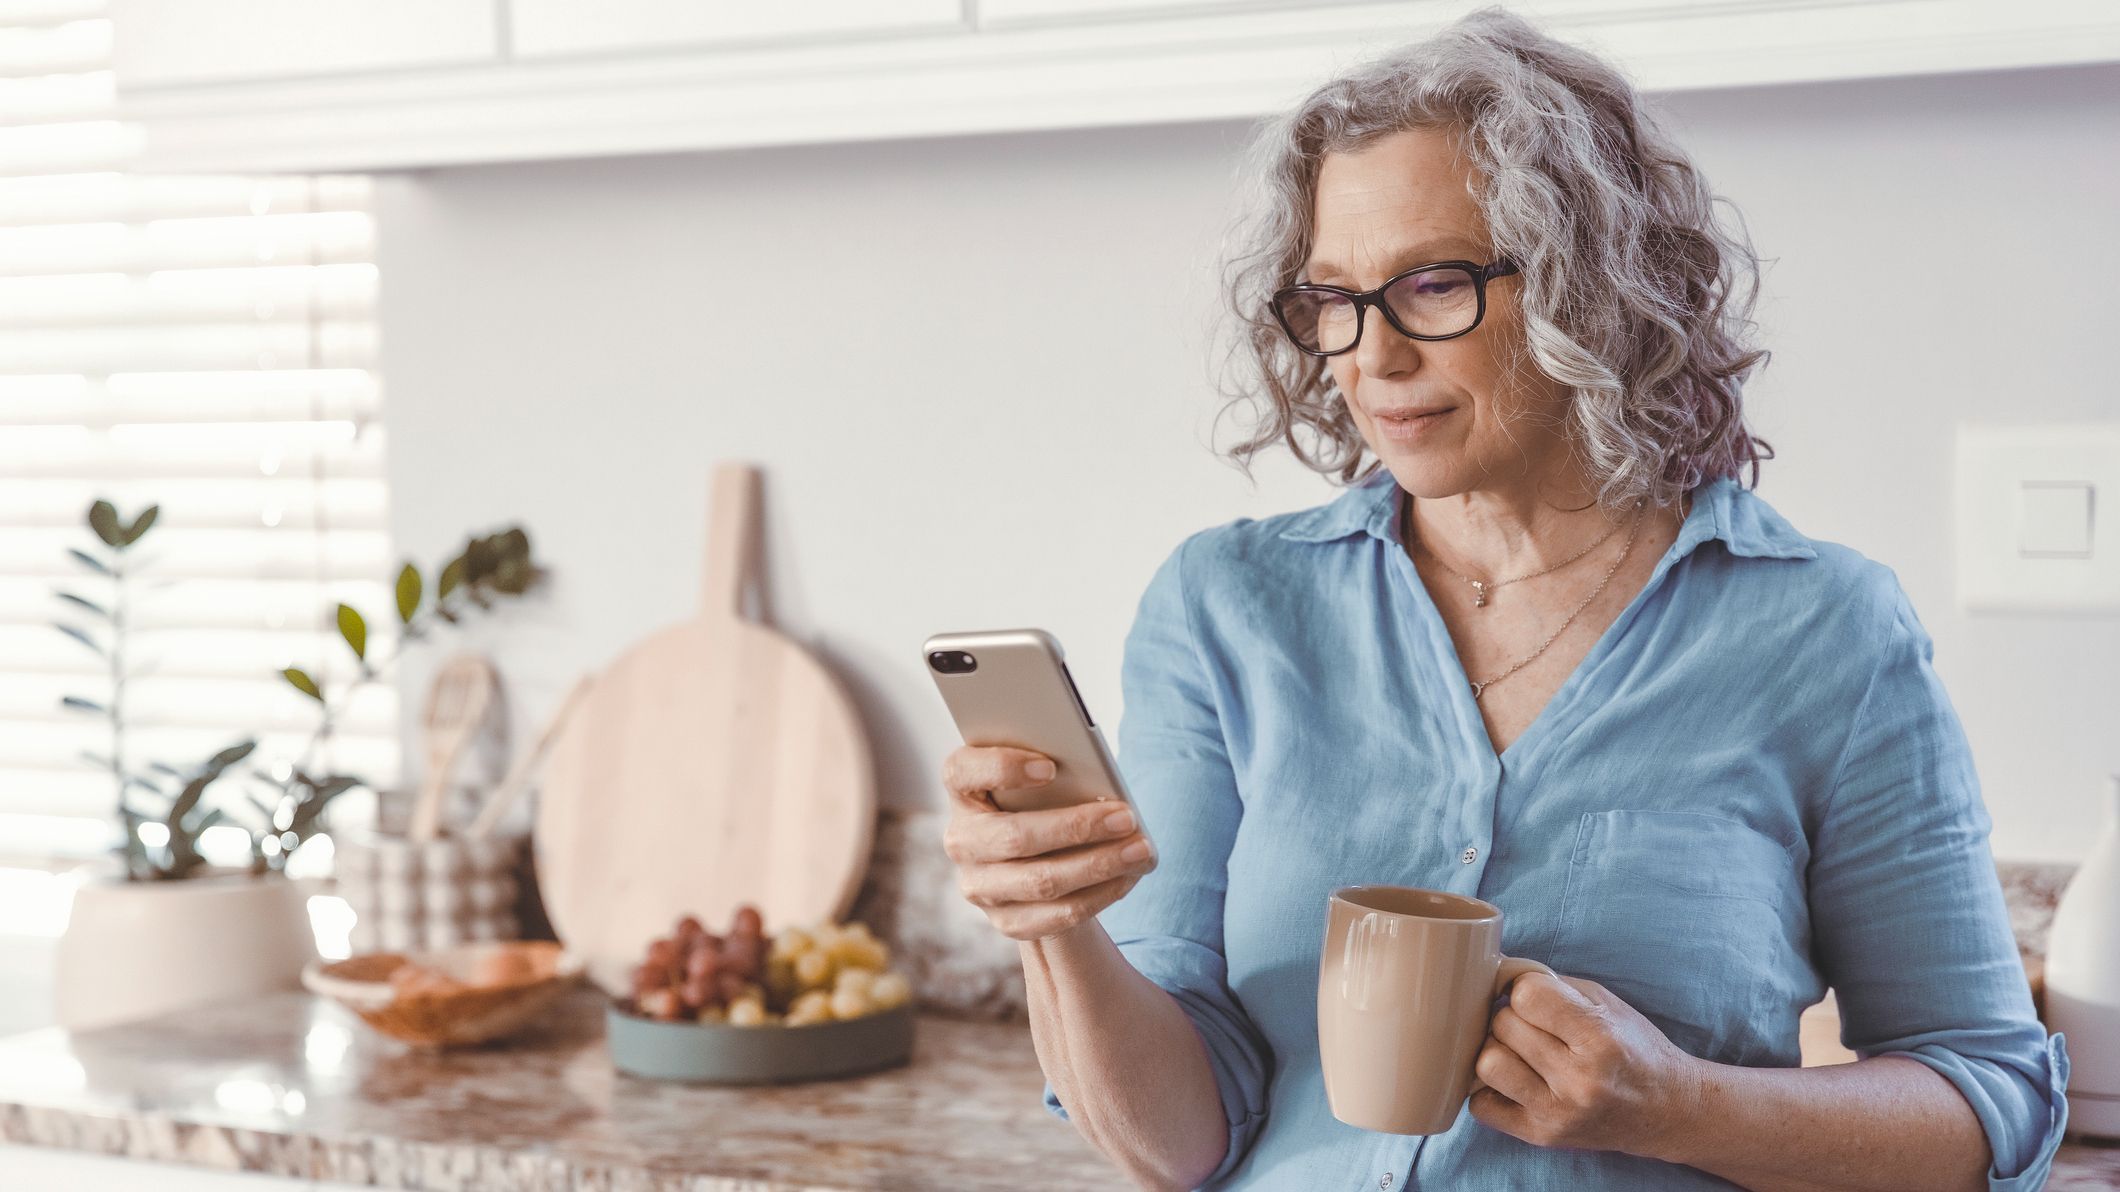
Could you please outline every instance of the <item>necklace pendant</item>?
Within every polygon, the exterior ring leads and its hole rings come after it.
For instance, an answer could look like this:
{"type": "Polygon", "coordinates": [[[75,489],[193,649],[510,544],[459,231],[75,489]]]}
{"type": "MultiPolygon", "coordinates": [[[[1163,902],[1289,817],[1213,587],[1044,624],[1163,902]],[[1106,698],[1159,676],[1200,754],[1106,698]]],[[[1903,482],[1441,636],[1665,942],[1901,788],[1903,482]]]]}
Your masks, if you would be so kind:
{"type": "Polygon", "coordinates": [[[1475,607],[1484,607],[1487,600],[1487,585],[1479,581],[1471,581],[1476,592],[1475,607]]]}

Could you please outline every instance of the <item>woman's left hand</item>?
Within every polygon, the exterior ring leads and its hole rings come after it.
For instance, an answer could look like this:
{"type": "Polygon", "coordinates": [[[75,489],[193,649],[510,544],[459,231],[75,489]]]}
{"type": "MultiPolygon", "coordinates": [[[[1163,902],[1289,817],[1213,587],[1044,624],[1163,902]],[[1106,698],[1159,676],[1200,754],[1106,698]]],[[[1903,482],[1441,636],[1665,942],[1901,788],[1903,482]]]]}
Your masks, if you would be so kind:
{"type": "Polygon", "coordinates": [[[1702,1084],[1702,1062],[1671,1043],[1653,1023],[1595,981],[1533,973],[1514,980],[1507,1005],[1495,1014],[1488,1037],[1475,1061],[1475,1073],[1489,1087],[1475,1090],[1469,1105],[1474,1117],[1487,1126],[1536,1145],[1611,1150],[1655,1157],[1680,1130],[1702,1084]]]}

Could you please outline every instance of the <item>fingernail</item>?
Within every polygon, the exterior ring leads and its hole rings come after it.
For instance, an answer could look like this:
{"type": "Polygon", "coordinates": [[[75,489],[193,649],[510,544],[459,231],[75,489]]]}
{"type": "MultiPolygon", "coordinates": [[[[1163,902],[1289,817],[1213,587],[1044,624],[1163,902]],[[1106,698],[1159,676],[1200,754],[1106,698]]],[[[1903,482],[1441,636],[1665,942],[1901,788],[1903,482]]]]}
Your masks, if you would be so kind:
{"type": "Polygon", "coordinates": [[[1130,830],[1133,825],[1133,816],[1129,809],[1121,808],[1104,817],[1102,822],[1105,829],[1113,833],[1118,833],[1130,830]]]}
{"type": "Polygon", "coordinates": [[[1038,760],[1029,763],[1026,767],[1026,772],[1030,778],[1042,781],[1052,778],[1055,773],[1055,767],[1052,762],[1045,760],[1038,760]]]}
{"type": "Polygon", "coordinates": [[[1150,846],[1146,840],[1138,840],[1124,847],[1121,854],[1122,859],[1129,862],[1136,862],[1146,859],[1151,851],[1150,846]]]}

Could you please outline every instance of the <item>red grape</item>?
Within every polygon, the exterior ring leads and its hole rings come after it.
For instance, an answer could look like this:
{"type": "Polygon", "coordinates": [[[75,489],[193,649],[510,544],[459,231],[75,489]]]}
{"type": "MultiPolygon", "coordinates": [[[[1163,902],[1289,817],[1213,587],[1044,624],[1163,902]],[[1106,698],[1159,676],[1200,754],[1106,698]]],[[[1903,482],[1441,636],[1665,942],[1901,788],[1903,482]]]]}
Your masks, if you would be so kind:
{"type": "Polygon", "coordinates": [[[678,991],[669,989],[660,989],[643,996],[640,1000],[641,1006],[651,1017],[666,1021],[674,1020],[681,1014],[683,1007],[678,991]]]}
{"type": "Polygon", "coordinates": [[[662,986],[663,971],[652,964],[645,963],[636,967],[633,972],[632,987],[636,996],[643,994],[662,986]]]}
{"type": "Polygon", "coordinates": [[[742,905],[736,910],[731,933],[756,938],[762,936],[762,916],[755,906],[747,903],[742,905]]]}
{"type": "Polygon", "coordinates": [[[747,978],[757,977],[763,953],[763,943],[756,938],[744,934],[732,938],[723,948],[720,959],[722,968],[743,974],[747,978]]]}
{"type": "Polygon", "coordinates": [[[701,948],[694,951],[687,959],[686,974],[688,980],[713,979],[721,967],[721,958],[715,951],[705,948],[701,948]]]}

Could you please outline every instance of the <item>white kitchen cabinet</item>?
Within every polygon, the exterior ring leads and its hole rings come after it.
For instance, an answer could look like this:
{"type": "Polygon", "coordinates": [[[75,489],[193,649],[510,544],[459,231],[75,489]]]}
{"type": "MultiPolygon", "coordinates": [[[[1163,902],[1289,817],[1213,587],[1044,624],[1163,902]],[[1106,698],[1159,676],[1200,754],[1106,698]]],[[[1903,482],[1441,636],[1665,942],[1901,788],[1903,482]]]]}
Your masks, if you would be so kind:
{"type": "MultiPolygon", "coordinates": [[[[756,0],[364,0],[114,0],[120,61],[117,116],[143,133],[136,169],[164,172],[358,171],[939,135],[1256,118],[1283,110],[1338,69],[1439,29],[1472,5],[1408,0],[756,0]]],[[[2105,0],[1525,0],[1520,6],[1557,36],[1611,55],[1646,90],[1656,92],[2120,61],[2120,2],[2105,0]]]]}
{"type": "Polygon", "coordinates": [[[1356,0],[973,0],[979,28],[1001,28],[1022,24],[1235,13],[1265,9],[1291,9],[1360,2],[1356,0]]]}
{"type": "Polygon", "coordinates": [[[112,0],[113,68],[119,89],[224,83],[418,67],[492,65],[499,59],[498,24],[494,0],[185,0],[112,0]]]}
{"type": "Polygon", "coordinates": [[[752,0],[620,0],[504,0],[509,6],[511,51],[520,58],[616,51],[653,51],[786,38],[818,39],[918,31],[947,32],[966,29],[963,0],[805,0],[799,3],[752,0]]]}

